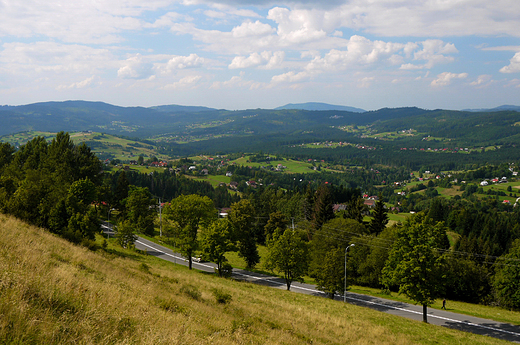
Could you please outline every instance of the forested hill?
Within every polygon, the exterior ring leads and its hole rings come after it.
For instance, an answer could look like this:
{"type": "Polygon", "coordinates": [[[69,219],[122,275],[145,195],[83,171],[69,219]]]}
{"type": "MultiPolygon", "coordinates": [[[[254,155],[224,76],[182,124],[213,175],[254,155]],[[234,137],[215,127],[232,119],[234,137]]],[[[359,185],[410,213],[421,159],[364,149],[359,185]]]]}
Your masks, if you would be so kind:
{"type": "Polygon", "coordinates": [[[326,140],[355,141],[362,138],[370,144],[370,140],[384,139],[375,135],[403,131],[408,131],[413,135],[391,138],[394,145],[416,146],[425,138],[430,138],[453,145],[520,145],[520,113],[514,110],[481,112],[441,110],[426,110],[415,107],[399,108],[386,108],[362,113],[338,110],[311,111],[292,109],[273,110],[269,109],[254,109],[234,111],[213,109],[204,107],[191,107],[168,105],[148,108],[140,107],[121,107],[100,102],[68,101],[37,103],[19,106],[0,106],[0,136],[29,130],[54,132],[63,131],[94,131],[137,138],[171,138],[175,142],[190,143],[196,151],[199,145],[225,148],[236,144],[236,137],[249,137],[248,144],[254,150],[261,143],[268,141],[275,146],[326,140]]]}

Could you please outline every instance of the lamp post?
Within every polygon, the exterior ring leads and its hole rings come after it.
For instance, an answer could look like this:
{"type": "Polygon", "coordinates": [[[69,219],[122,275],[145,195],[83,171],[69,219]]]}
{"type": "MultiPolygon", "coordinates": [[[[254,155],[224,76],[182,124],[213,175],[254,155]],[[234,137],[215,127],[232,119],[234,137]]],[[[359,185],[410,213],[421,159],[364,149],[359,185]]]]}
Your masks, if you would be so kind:
{"type": "Polygon", "coordinates": [[[107,221],[108,225],[109,229],[108,227],[107,234],[107,238],[111,238],[108,236],[110,236],[110,232],[109,234],[110,228],[110,214],[112,210],[115,210],[110,208],[109,207],[107,221]]]}
{"type": "Polygon", "coordinates": [[[351,244],[345,248],[345,261],[344,259],[345,267],[344,285],[344,303],[346,303],[346,296],[347,278],[347,256],[348,250],[349,248],[354,246],[356,244],[351,244]]]}

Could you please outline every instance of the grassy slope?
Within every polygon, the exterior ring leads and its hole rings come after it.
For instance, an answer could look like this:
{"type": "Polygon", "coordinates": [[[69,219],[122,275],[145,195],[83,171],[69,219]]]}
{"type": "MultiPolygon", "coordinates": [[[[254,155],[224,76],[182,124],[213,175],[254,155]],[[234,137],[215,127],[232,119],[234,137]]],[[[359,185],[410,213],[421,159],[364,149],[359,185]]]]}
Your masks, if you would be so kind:
{"type": "Polygon", "coordinates": [[[329,344],[445,344],[450,343],[481,344],[506,343],[494,339],[429,325],[338,302],[250,284],[236,282],[197,272],[148,256],[109,247],[107,251],[91,252],[6,216],[0,215],[0,343],[39,344],[87,343],[196,344],[296,344],[300,343],[329,344]],[[213,288],[219,288],[233,297],[228,305],[217,304],[212,294],[213,288]],[[202,294],[197,301],[183,291],[190,285],[202,294]]]}

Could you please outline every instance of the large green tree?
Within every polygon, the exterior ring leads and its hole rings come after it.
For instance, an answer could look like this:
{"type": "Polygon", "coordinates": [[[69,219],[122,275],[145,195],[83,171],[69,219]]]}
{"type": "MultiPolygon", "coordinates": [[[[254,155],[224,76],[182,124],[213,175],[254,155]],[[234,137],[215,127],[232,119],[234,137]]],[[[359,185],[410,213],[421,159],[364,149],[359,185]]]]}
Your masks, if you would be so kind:
{"type": "Polygon", "coordinates": [[[154,222],[156,214],[155,208],[156,204],[147,188],[141,187],[130,186],[130,190],[128,196],[125,200],[125,208],[127,212],[127,218],[135,227],[140,232],[152,236],[154,235],[154,222]]]}
{"type": "Polygon", "coordinates": [[[255,210],[251,202],[247,199],[243,199],[236,203],[232,204],[228,217],[234,237],[238,244],[238,255],[245,260],[248,269],[254,268],[256,264],[260,262],[260,257],[258,253],[255,231],[255,216],[256,218],[255,210]]]}
{"type": "Polygon", "coordinates": [[[419,213],[407,219],[403,226],[398,229],[396,234],[397,238],[393,245],[383,272],[382,280],[385,286],[399,286],[399,291],[423,306],[423,321],[427,323],[427,308],[444,293],[446,274],[445,254],[447,237],[444,222],[436,222],[422,213],[419,213]]]}
{"type": "Polygon", "coordinates": [[[226,220],[218,220],[212,223],[202,231],[202,238],[201,243],[202,255],[208,260],[217,264],[217,271],[220,277],[224,276],[222,266],[227,260],[224,253],[236,250],[230,229],[230,225],[226,218],[226,220]]]}
{"type": "Polygon", "coordinates": [[[305,236],[303,232],[298,232],[288,229],[283,232],[278,233],[267,241],[268,254],[266,260],[265,267],[270,270],[275,270],[284,274],[284,278],[287,286],[287,290],[289,290],[293,281],[303,282],[303,276],[307,273],[309,260],[308,249],[308,244],[303,237],[305,236]]]}
{"type": "Polygon", "coordinates": [[[163,217],[170,225],[176,238],[176,242],[179,246],[180,252],[188,259],[189,265],[189,269],[192,269],[192,257],[199,245],[198,236],[199,229],[208,225],[217,218],[217,213],[210,198],[192,194],[194,195],[182,195],[172,200],[170,204],[167,204],[163,210],[163,217]]]}
{"type": "MultiPolygon", "coordinates": [[[[343,291],[345,283],[344,279],[345,275],[344,265],[345,255],[345,250],[356,238],[365,234],[366,230],[364,225],[352,219],[336,218],[324,224],[320,229],[316,231],[311,242],[310,263],[310,275],[316,279],[318,289],[333,297],[336,292],[343,291]]],[[[347,275],[350,276],[350,269],[347,275]]]]}

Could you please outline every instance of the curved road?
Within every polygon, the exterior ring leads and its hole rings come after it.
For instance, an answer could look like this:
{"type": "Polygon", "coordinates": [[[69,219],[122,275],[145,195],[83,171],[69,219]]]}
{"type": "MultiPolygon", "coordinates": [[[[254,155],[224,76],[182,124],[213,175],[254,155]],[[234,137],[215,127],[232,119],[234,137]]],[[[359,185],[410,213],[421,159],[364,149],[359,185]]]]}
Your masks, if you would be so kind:
{"type": "MultiPolygon", "coordinates": [[[[520,343],[520,326],[454,313],[447,311],[428,308],[428,322],[432,324],[496,338],[513,342],[520,343]]],[[[422,306],[404,303],[355,293],[347,292],[346,299],[353,304],[412,319],[422,322],[422,306]]],[[[136,243],[136,249],[144,250],[149,254],[168,261],[187,266],[188,262],[184,257],[163,246],[139,237],[136,243]]],[[[275,288],[286,289],[285,279],[233,268],[233,278],[251,282],[275,288]]],[[[316,289],[314,285],[293,282],[290,291],[323,297],[327,297],[324,293],[316,289]]],[[[216,266],[212,263],[200,263],[193,261],[193,268],[203,271],[213,272],[216,266]]],[[[103,230],[113,236],[113,232],[103,225],[103,230]]],[[[336,295],[335,299],[343,302],[343,295],[336,295]]]]}

